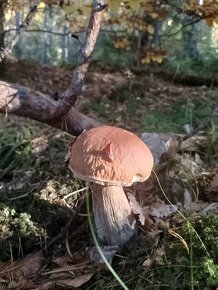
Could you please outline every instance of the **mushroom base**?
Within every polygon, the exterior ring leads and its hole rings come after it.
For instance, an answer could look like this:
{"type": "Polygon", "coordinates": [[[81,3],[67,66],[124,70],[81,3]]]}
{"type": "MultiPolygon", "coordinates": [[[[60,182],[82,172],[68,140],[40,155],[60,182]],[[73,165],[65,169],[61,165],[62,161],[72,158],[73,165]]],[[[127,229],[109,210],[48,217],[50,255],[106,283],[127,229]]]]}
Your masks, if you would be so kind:
{"type": "Polygon", "coordinates": [[[114,186],[110,185],[104,186],[98,184],[94,184],[91,186],[92,194],[92,198],[94,217],[97,234],[99,239],[103,245],[113,245],[121,247],[132,237],[136,234],[137,230],[137,226],[136,221],[130,207],[130,205],[124,192],[122,186],[114,186]]]}

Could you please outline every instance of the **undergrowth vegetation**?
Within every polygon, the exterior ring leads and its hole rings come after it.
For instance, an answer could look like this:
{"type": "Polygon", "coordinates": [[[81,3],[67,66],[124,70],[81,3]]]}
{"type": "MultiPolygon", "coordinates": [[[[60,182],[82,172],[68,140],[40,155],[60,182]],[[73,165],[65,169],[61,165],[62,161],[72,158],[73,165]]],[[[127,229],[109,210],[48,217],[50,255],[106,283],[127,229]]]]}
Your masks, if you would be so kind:
{"type": "MultiPolygon", "coordinates": [[[[12,118],[12,122],[1,120],[2,124],[0,132],[1,145],[0,150],[1,161],[0,164],[0,227],[1,236],[0,240],[1,248],[1,260],[11,258],[11,249],[15,259],[35,249],[40,249],[39,245],[45,237],[45,228],[49,231],[58,233],[58,218],[63,223],[68,219],[71,211],[61,200],[65,194],[77,188],[81,185],[74,182],[69,173],[64,162],[64,157],[68,149],[68,145],[73,139],[66,134],[53,130],[35,122],[30,122],[26,123],[26,120],[20,119],[18,125],[14,126],[14,121],[12,118]],[[50,229],[48,224],[52,222],[54,223],[50,229]]],[[[75,197],[70,197],[68,201],[71,205],[75,197]]]]}

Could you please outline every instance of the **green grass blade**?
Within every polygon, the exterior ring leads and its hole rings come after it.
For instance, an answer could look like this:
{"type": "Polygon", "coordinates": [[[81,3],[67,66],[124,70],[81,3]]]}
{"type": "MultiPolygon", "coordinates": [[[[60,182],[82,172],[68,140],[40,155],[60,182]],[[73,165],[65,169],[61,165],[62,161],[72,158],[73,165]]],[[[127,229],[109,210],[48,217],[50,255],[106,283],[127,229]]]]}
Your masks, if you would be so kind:
{"type": "Polygon", "coordinates": [[[91,217],[91,213],[89,201],[89,193],[87,189],[86,196],[86,202],[88,217],[88,221],[92,237],[95,245],[102,259],[108,268],[111,273],[121,286],[124,290],[129,290],[129,289],[117,274],[112,267],[106,258],[98,242],[94,229],[91,217]]]}

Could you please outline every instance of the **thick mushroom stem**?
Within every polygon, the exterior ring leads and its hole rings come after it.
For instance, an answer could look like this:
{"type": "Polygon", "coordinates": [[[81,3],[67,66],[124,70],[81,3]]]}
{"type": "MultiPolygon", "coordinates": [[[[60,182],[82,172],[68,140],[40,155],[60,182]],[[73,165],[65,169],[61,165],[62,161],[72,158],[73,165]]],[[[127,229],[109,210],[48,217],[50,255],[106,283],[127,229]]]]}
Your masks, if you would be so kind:
{"type": "Polygon", "coordinates": [[[92,193],[93,210],[96,230],[99,239],[103,245],[115,245],[121,247],[137,232],[137,226],[136,221],[131,210],[130,205],[124,192],[122,186],[117,185],[115,186],[109,185],[105,186],[97,184],[93,184],[91,187],[92,193]]]}

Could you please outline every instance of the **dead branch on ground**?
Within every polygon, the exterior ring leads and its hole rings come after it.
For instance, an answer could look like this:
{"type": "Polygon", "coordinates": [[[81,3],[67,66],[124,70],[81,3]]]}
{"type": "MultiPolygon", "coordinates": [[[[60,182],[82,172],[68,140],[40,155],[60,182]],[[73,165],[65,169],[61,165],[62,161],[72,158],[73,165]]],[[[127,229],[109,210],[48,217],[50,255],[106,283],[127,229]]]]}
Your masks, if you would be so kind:
{"type": "Polygon", "coordinates": [[[57,110],[58,102],[54,100],[51,96],[41,93],[19,85],[7,83],[7,82],[0,81],[0,112],[7,115],[11,113],[20,116],[25,117],[39,121],[45,123],[74,135],[77,136],[87,129],[98,126],[99,124],[98,122],[86,116],[78,111],[73,107],[63,116],[56,118],[51,118],[53,111],[57,110]]]}

